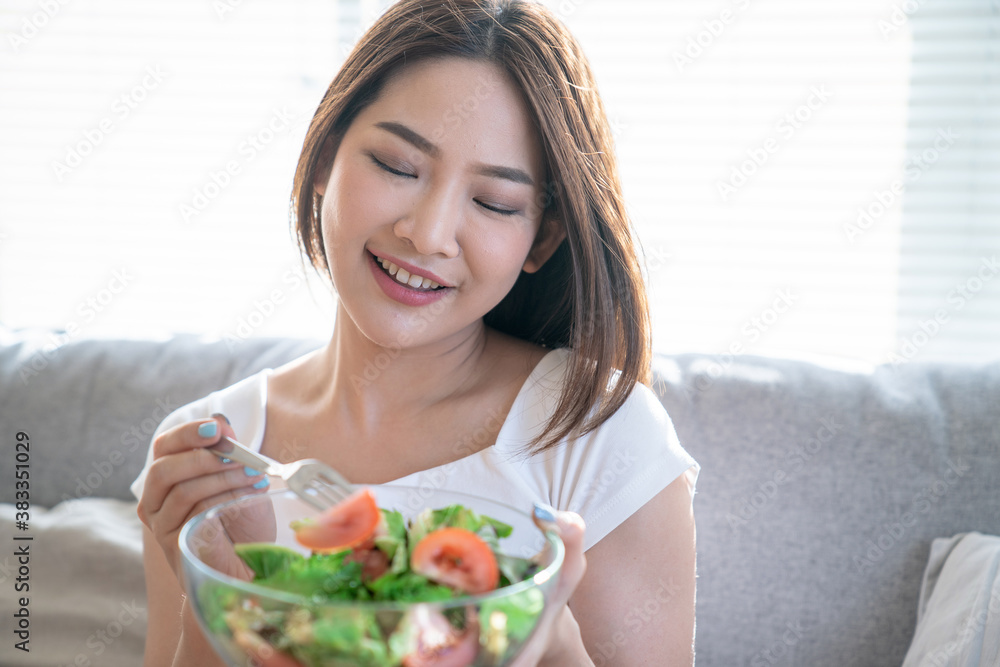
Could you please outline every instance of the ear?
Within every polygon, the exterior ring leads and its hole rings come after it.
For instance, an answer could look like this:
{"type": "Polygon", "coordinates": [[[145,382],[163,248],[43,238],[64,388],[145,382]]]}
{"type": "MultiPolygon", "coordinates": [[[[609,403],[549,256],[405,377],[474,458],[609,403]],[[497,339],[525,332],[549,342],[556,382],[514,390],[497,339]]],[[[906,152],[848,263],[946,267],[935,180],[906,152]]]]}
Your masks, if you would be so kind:
{"type": "Polygon", "coordinates": [[[334,159],[341,138],[332,136],[327,137],[320,151],[313,174],[313,188],[315,193],[322,197],[325,193],[332,169],[334,159]]]}
{"type": "Polygon", "coordinates": [[[536,273],[550,259],[566,236],[565,227],[559,218],[546,216],[542,221],[537,235],[530,251],[522,268],[527,273],[536,273]]]}

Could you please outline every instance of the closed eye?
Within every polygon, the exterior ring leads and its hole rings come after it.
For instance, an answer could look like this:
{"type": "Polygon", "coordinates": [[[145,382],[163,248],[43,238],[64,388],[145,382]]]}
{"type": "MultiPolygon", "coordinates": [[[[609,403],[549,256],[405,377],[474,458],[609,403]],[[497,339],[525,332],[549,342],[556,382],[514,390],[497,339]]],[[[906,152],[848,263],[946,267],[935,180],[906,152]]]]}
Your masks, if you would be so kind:
{"type": "Polygon", "coordinates": [[[476,203],[481,207],[485,209],[496,213],[502,215],[508,216],[517,214],[519,212],[515,209],[509,209],[501,208],[476,200],[476,203]]]}
{"type": "Polygon", "coordinates": [[[416,178],[416,175],[396,169],[386,164],[380,160],[373,154],[369,154],[370,158],[375,165],[381,169],[391,174],[406,178],[416,178]]]}

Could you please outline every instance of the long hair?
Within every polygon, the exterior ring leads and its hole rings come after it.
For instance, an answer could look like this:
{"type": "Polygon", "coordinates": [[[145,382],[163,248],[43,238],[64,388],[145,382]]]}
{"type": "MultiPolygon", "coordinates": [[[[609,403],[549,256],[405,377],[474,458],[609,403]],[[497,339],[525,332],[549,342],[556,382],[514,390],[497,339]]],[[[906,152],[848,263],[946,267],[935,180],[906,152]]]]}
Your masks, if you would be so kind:
{"type": "Polygon", "coordinates": [[[570,349],[568,376],[556,409],[542,434],[530,445],[540,452],[565,438],[582,435],[598,427],[621,407],[636,382],[649,383],[651,358],[649,313],[636,245],[625,208],[609,124],[589,63],[573,36],[547,8],[526,0],[402,0],[383,14],[361,38],[330,85],[311,122],[297,167],[291,202],[293,223],[302,249],[316,269],[330,278],[321,229],[322,198],[313,190],[314,176],[332,161],[329,146],[336,145],[358,113],[376,99],[388,78],[405,64],[433,57],[464,57],[492,63],[502,69],[521,92],[540,135],[548,188],[542,216],[556,217],[566,229],[566,239],[536,274],[522,272],[509,294],[483,318],[487,326],[546,347],[570,349]]]}

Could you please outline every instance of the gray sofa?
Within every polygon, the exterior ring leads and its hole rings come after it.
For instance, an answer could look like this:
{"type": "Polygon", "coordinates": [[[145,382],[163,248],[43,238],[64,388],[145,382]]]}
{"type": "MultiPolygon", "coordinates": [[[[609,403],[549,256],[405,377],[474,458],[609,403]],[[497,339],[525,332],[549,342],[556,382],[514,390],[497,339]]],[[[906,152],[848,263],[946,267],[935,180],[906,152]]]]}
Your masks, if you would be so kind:
{"type": "MultiPolygon", "coordinates": [[[[914,364],[857,371],[800,361],[682,355],[657,357],[655,386],[684,444],[702,465],[696,500],[699,561],[697,663],[709,667],[781,665],[882,667],[901,664],[914,632],[922,581],[932,539],[972,531],[1000,536],[1000,363],[966,366],[914,364]]],[[[0,613],[5,618],[0,665],[137,665],[146,625],[138,523],[128,487],[143,463],[152,429],[169,410],[266,367],[278,365],[317,346],[315,341],[267,339],[230,343],[180,336],[157,340],[68,340],[50,332],[0,332],[0,436],[3,440],[1,503],[15,503],[16,434],[23,432],[30,443],[30,517],[28,530],[17,530],[13,505],[3,505],[4,545],[0,559],[0,613]],[[20,566],[10,545],[30,545],[29,592],[15,592],[20,566]],[[27,652],[16,648],[20,619],[11,617],[29,614],[27,652]]],[[[625,625],[610,629],[603,663],[613,665],[614,641],[628,641],[625,625]]],[[[651,587],[650,598],[635,600],[639,618],[655,614],[659,605],[651,587]]]]}

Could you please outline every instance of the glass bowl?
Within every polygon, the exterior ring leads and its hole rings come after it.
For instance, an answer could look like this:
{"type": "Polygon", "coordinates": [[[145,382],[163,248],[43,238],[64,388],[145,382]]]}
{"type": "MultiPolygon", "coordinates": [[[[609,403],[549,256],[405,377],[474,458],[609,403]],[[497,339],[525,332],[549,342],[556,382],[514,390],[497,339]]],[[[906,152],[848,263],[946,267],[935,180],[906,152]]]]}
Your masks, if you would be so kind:
{"type": "Polygon", "coordinates": [[[240,543],[273,543],[309,555],[295,540],[290,521],[318,515],[318,511],[287,489],[249,496],[208,509],[189,521],[179,535],[186,594],[201,627],[220,656],[232,667],[245,667],[251,658],[268,665],[387,667],[500,667],[512,662],[534,630],[555,585],[564,557],[564,545],[555,533],[538,529],[530,514],[485,498],[437,489],[384,485],[369,485],[380,508],[400,511],[407,521],[425,508],[438,509],[457,503],[513,526],[511,537],[500,540],[500,551],[508,556],[535,558],[538,568],[528,579],[479,595],[469,595],[433,602],[334,601],[280,591],[251,583],[249,574],[233,548],[240,543]],[[247,613],[266,620],[261,631],[247,637],[236,618],[247,613]],[[269,642],[283,643],[283,651],[276,652],[269,642]]]}

